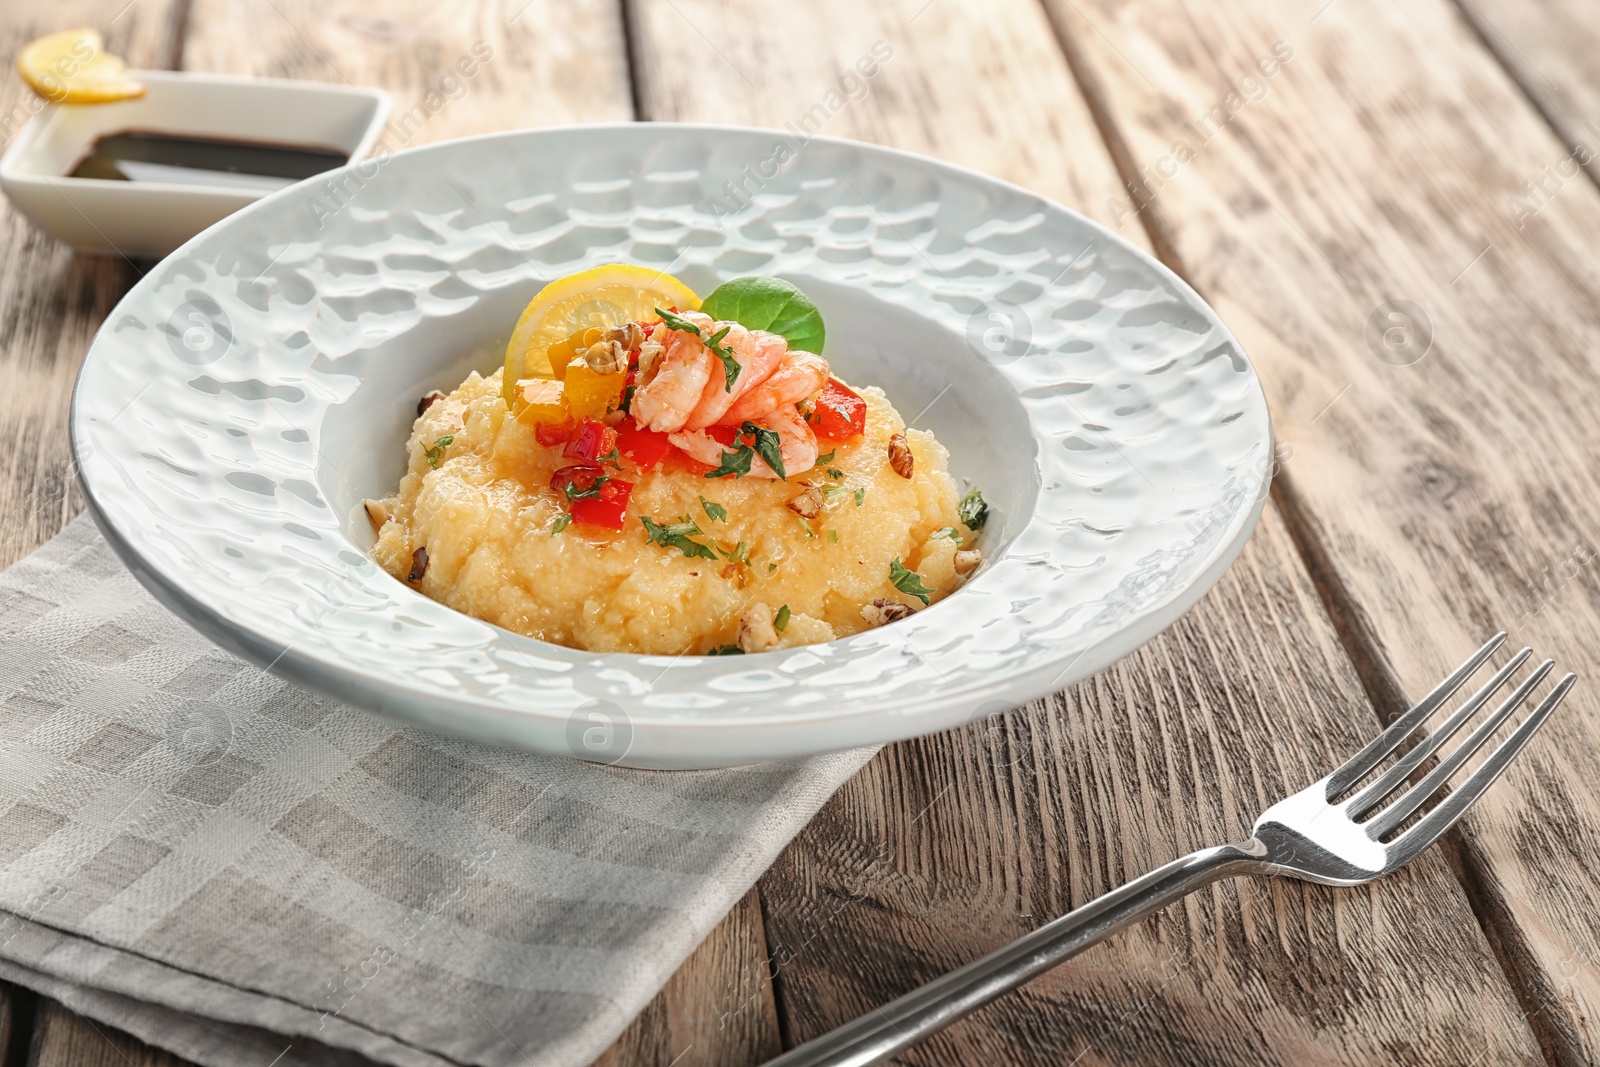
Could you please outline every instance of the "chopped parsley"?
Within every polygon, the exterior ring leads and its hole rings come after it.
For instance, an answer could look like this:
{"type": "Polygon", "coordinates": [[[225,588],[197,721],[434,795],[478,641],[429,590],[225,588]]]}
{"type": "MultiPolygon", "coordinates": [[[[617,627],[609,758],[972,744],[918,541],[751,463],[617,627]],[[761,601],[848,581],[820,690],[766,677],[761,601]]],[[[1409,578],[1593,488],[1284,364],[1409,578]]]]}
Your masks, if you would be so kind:
{"type": "Polygon", "coordinates": [[[905,594],[916,597],[925,605],[929,604],[932,591],[925,586],[919,574],[904,567],[898,557],[889,564],[889,579],[896,589],[905,594]]]}
{"type": "Polygon", "coordinates": [[[714,334],[708,337],[699,326],[681,316],[657,307],[656,312],[668,328],[696,336],[722,363],[726,381],[725,391],[731,393],[734,384],[742,368],[730,348],[720,343],[730,330],[732,326],[725,326],[714,334]]]}
{"type": "Polygon", "coordinates": [[[749,473],[751,462],[754,452],[748,445],[740,444],[734,451],[723,451],[719,465],[716,469],[705,474],[705,478],[741,477],[749,473]]]}
{"type": "Polygon", "coordinates": [[[962,544],[964,540],[957,530],[953,527],[944,527],[934,532],[930,535],[930,539],[936,539],[947,538],[952,540],[958,545],[962,544]]]}
{"type": "Polygon", "coordinates": [[[777,432],[757,426],[754,422],[745,421],[741,427],[741,434],[753,436],[755,443],[754,448],[768,466],[780,479],[785,480],[787,476],[781,456],[780,437],[777,432]]]}
{"type": "Polygon", "coordinates": [[[828,538],[830,543],[836,544],[838,541],[837,529],[828,529],[828,538]]]}
{"type": "Polygon", "coordinates": [[[767,566],[768,573],[770,574],[778,569],[778,564],[769,562],[767,566]]]}
{"type": "Polygon", "coordinates": [[[565,530],[572,520],[572,516],[566,512],[557,517],[552,527],[552,536],[559,534],[565,530]]]}
{"type": "Polygon", "coordinates": [[[828,476],[835,479],[842,479],[844,476],[844,472],[836,468],[828,468],[827,471],[828,476]]]}
{"type": "Polygon", "coordinates": [[[691,539],[692,535],[703,533],[697,525],[686,517],[678,523],[663,525],[657,524],[648,517],[640,516],[647,535],[647,540],[666,548],[678,548],[685,557],[697,557],[713,560],[717,558],[714,550],[709,546],[691,539]]]}
{"type": "Polygon", "coordinates": [[[568,499],[572,501],[589,498],[599,499],[601,495],[601,488],[610,480],[608,476],[601,475],[595,478],[592,484],[585,488],[579,489],[576,481],[568,480],[564,487],[564,492],[568,499]]]}
{"type": "Polygon", "coordinates": [[[981,529],[988,518],[988,506],[979,489],[973,488],[961,499],[958,509],[959,516],[964,524],[974,531],[981,529]]]}
{"type": "Polygon", "coordinates": [[[791,615],[790,607],[786,604],[779,608],[773,620],[774,630],[780,633],[784,632],[789,622],[791,615]]]}
{"type": "Polygon", "coordinates": [[[621,471],[620,455],[617,447],[613,446],[609,453],[604,456],[599,457],[595,462],[600,465],[610,465],[617,470],[621,471]]]}
{"type": "Polygon", "coordinates": [[[740,541],[731,552],[723,549],[723,553],[726,558],[734,562],[743,563],[748,562],[749,546],[746,542],[740,541]]]}
{"type": "Polygon", "coordinates": [[[712,656],[729,655],[737,655],[744,654],[744,650],[735,644],[731,644],[713,648],[705,654],[712,656]]]}
{"type": "Polygon", "coordinates": [[[835,449],[826,454],[818,456],[815,462],[817,466],[830,463],[835,459],[837,449],[835,449]]]}
{"type": "Polygon", "coordinates": [[[862,506],[866,493],[866,487],[856,488],[854,496],[855,504],[858,507],[862,506]]]}
{"type": "Polygon", "coordinates": [[[827,500],[831,500],[838,495],[847,491],[846,487],[840,486],[826,486],[821,489],[822,496],[827,500]]]}
{"type": "Polygon", "coordinates": [[[444,450],[454,442],[454,434],[439,437],[432,447],[425,448],[425,456],[430,467],[437,469],[441,460],[444,450]]]}
{"type": "Polygon", "coordinates": [[[713,521],[726,522],[727,512],[725,508],[718,503],[706,500],[703,496],[698,496],[701,506],[708,518],[713,521]]]}

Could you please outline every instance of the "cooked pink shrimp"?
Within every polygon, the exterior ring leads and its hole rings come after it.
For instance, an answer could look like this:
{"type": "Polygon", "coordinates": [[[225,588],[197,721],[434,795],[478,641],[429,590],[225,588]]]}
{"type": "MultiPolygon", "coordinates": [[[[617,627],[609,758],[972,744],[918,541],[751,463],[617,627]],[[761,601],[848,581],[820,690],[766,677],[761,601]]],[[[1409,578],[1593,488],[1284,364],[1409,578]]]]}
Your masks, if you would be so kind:
{"type": "Polygon", "coordinates": [[[730,389],[720,362],[717,371],[706,384],[699,403],[683,425],[689,430],[699,429],[716,424],[737,401],[765,382],[779,369],[788,349],[787,341],[781,336],[758,330],[748,330],[736,323],[716,322],[710,327],[713,333],[727,326],[730,330],[721,343],[731,350],[741,369],[730,389]]]}
{"type": "MultiPolygon", "coordinates": [[[[817,456],[817,443],[813,433],[792,404],[768,413],[758,424],[777,433],[779,438],[779,451],[787,477],[810,470],[815,464],[817,456]]],[[[703,431],[670,433],[669,441],[697,462],[714,467],[721,465],[723,455],[736,450],[724,446],[703,431]]],[[[760,456],[752,456],[749,477],[773,479],[779,476],[760,456]]]]}
{"type": "MultiPolygon", "coordinates": [[[[638,387],[628,409],[639,424],[657,432],[672,432],[682,428],[688,416],[697,406],[708,382],[715,376],[718,381],[724,381],[721,364],[693,334],[659,328],[654,335],[665,342],[665,349],[656,361],[653,376],[638,387]]],[[[703,328],[712,322],[706,315],[691,312],[684,316],[703,328]]]]}
{"type": "Polygon", "coordinates": [[[831,374],[829,364],[819,356],[798,350],[789,350],[778,369],[730,406],[720,420],[724,425],[737,425],[746,420],[757,420],[782,407],[793,405],[822,389],[831,374]]]}

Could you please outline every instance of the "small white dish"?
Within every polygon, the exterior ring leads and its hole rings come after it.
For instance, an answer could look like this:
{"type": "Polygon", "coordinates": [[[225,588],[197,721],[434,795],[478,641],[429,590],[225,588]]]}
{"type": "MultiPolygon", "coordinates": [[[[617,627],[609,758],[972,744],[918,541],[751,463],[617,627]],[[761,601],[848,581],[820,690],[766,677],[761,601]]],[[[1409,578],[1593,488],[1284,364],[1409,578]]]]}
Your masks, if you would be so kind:
{"type": "Polygon", "coordinates": [[[148,89],[143,98],[95,105],[46,105],[24,127],[0,160],[0,188],[33,223],[83,253],[137,258],[162,257],[209,226],[272,191],[260,183],[226,176],[212,184],[72,178],[66,176],[103,136],[126,131],[172,133],[338,149],[357,163],[371,151],[387,118],[391,98],[383,90],[308,82],[164,71],[134,71],[148,89]]]}
{"type": "Polygon", "coordinates": [[[1027,191],[957,167],[880,147],[816,137],[794,150],[779,131],[655,123],[526,131],[467,139],[396,154],[335,214],[311,211],[320,183],[294,185],[228,218],[150,270],[107,319],[84,361],[71,412],[74,455],[93,513],[115,550],[157,597],[215,641],[287,678],[357,706],[479,741],[646,767],[708,767],[796,757],[943,730],[1061,688],[1112,664],[1172,623],[1220,577],[1257,523],[1270,478],[1272,438],[1262,387],[1236,340],[1195,292],[1152,257],[1089,220],[1027,191]],[[612,261],[659,265],[704,294],[728,277],[767,272],[800,284],[828,321],[827,357],[846,381],[882,386],[898,408],[950,449],[952,473],[981,487],[991,507],[981,570],[956,594],[900,622],[825,644],[744,656],[649,656],[583,652],[512,634],[426,598],[373,564],[362,498],[387,495],[399,479],[419,395],[497,366],[520,309],[547,280],[612,261]]]}

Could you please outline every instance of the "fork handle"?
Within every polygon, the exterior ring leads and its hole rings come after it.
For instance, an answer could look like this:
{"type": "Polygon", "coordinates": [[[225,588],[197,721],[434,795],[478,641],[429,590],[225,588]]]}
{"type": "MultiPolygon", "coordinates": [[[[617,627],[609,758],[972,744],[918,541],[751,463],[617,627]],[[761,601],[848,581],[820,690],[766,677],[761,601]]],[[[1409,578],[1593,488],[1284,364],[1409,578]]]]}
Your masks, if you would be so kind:
{"type": "Polygon", "coordinates": [[[864,1067],[911,1046],[1145,916],[1221,878],[1262,870],[1265,848],[1252,839],[1245,842],[1200,850],[1171,862],[1040,927],[1014,941],[863,1016],[799,1046],[769,1062],[765,1067],[864,1067]]]}

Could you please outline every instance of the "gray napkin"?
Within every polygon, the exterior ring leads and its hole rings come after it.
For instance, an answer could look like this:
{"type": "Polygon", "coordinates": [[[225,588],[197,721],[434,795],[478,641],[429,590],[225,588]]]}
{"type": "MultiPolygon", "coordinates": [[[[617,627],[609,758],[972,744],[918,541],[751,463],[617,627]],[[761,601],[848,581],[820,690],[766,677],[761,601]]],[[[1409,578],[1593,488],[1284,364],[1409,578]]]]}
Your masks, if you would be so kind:
{"type": "Polygon", "coordinates": [[[395,1065],[586,1065],[612,1042],[824,801],[872,755],[870,749],[741,769],[698,772],[635,771],[489,748],[414,731],[297,689],[220,651],[158,605],[123,568],[86,517],[0,576],[0,975],[202,1064],[279,1066],[358,1063],[348,1050],[395,1065]]]}

